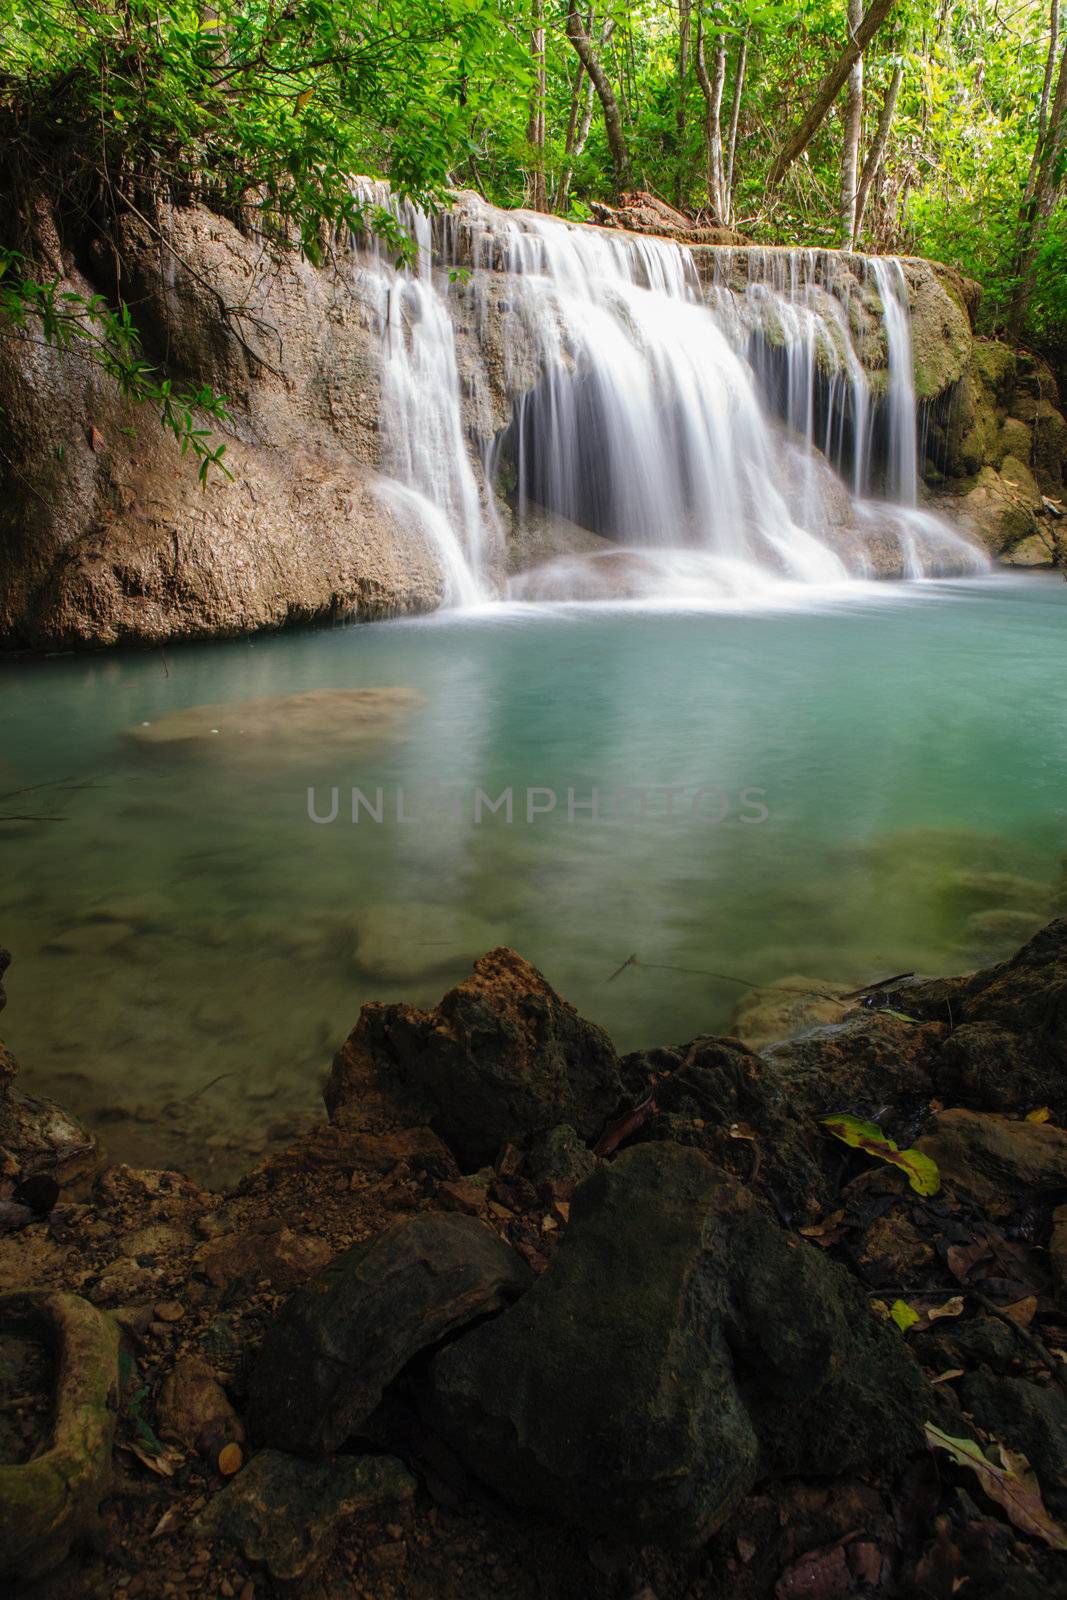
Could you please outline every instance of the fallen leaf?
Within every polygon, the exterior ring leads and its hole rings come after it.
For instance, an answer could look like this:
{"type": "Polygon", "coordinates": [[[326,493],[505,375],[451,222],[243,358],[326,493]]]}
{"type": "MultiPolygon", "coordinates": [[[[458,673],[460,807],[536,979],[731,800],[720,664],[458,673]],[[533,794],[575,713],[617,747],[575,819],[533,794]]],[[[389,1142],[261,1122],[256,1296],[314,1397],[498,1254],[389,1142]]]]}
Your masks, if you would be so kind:
{"type": "Polygon", "coordinates": [[[928,1322],[932,1322],[942,1318],[952,1318],[960,1316],[964,1312],[965,1303],[962,1296],[954,1296],[941,1305],[928,1308],[924,1313],[928,1322]]]}
{"type": "Polygon", "coordinates": [[[1032,1110],[1026,1114],[1025,1120],[1032,1123],[1045,1123],[1049,1121],[1051,1117],[1051,1109],[1047,1106],[1043,1106],[1032,1110]]]}
{"type": "Polygon", "coordinates": [[[967,1279],[973,1267],[989,1255],[988,1247],[983,1243],[976,1243],[971,1245],[961,1246],[949,1246],[945,1253],[946,1264],[954,1277],[961,1282],[967,1279]]]}
{"type": "Polygon", "coordinates": [[[650,1096],[632,1110],[610,1121],[599,1139],[593,1148],[595,1155],[603,1157],[612,1154],[620,1143],[640,1128],[656,1114],[657,1108],[654,1096],[650,1096]]]}
{"type": "Polygon", "coordinates": [[[932,1385],[935,1385],[951,1381],[964,1375],[965,1369],[955,1368],[953,1369],[948,1369],[934,1377],[930,1380],[932,1385]]]}
{"type": "Polygon", "coordinates": [[[859,1149],[904,1171],[913,1190],[921,1195],[932,1196],[940,1190],[940,1174],[935,1162],[929,1157],[915,1149],[901,1150],[876,1124],[844,1114],[839,1114],[821,1119],[821,1123],[832,1135],[851,1147],[859,1149]]]}
{"type": "Polygon", "coordinates": [[[243,1455],[239,1444],[231,1441],[224,1446],[219,1453],[217,1460],[218,1472],[225,1477],[230,1477],[240,1470],[243,1463],[243,1455]]]}
{"type": "Polygon", "coordinates": [[[728,1133],[730,1138],[751,1141],[755,1141],[757,1136],[754,1130],[747,1123],[735,1123],[730,1126],[728,1133]]]}
{"type": "Polygon", "coordinates": [[[177,1510],[172,1507],[165,1511],[153,1529],[151,1538],[161,1537],[171,1531],[178,1525],[179,1517],[177,1510]]]}
{"type": "Polygon", "coordinates": [[[1039,1539],[1057,1551],[1067,1551],[1067,1533],[1049,1514],[1043,1503],[1038,1485],[1025,1457],[1006,1450],[1002,1444],[998,1448],[1005,1465],[999,1466],[989,1460],[974,1440],[952,1437],[928,1421],[924,1426],[927,1441],[931,1448],[944,1450],[957,1465],[973,1471],[986,1495],[1004,1510],[1012,1524],[1022,1532],[1039,1539]]]}
{"type": "Polygon", "coordinates": [[[897,1298],[890,1308],[890,1317],[900,1330],[904,1333],[921,1320],[919,1314],[905,1301],[897,1298]]]}
{"type": "Polygon", "coordinates": [[[1020,1327],[1027,1327],[1031,1322],[1037,1310],[1038,1301],[1036,1296],[1030,1295],[1010,1304],[998,1308],[1007,1316],[1020,1327]]]}
{"type": "Polygon", "coordinates": [[[122,1447],[157,1475],[164,1477],[172,1477],[176,1467],[182,1463],[184,1456],[180,1451],[167,1448],[157,1451],[151,1451],[132,1441],[127,1441],[122,1447]]]}

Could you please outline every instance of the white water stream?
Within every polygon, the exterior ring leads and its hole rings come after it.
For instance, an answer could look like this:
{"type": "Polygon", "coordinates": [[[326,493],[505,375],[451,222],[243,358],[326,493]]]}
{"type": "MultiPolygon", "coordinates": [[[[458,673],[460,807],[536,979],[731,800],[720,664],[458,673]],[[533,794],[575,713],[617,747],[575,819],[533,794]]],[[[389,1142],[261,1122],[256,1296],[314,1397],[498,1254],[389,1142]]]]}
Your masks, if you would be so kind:
{"type": "MultiPolygon", "coordinates": [[[[838,273],[832,252],[750,250],[747,285],[739,291],[726,269],[710,289],[701,286],[692,255],[675,243],[575,226],[532,213],[502,213],[466,197],[440,230],[435,256],[429,220],[405,207],[400,218],[417,238],[417,264],[397,272],[375,246],[358,245],[362,291],[375,306],[383,337],[381,493],[433,544],[443,571],[446,604],[467,605],[499,595],[502,582],[489,557],[504,539],[493,477],[505,449],[515,476],[513,515],[520,530],[532,511],[574,526],[576,544],[511,580],[510,593],[522,599],[759,598],[788,584],[835,586],[878,569],[868,554],[888,539],[904,577],[982,571],[986,559],[948,525],[918,507],[917,423],[906,278],[897,259],[872,259],[865,265],[881,302],[888,359],[885,393],[879,405],[853,342],[847,295],[856,278],[838,273]],[[469,296],[484,327],[505,272],[507,306],[539,377],[509,375],[513,422],[494,442],[469,438],[456,347],[455,309],[469,296]],[[869,500],[876,428],[885,462],[884,500],[869,500]],[[468,254],[458,266],[461,236],[468,254]]],[[[490,385],[488,349],[474,385],[490,385]]],[[[389,193],[377,185],[365,192],[381,204],[389,193]]]]}

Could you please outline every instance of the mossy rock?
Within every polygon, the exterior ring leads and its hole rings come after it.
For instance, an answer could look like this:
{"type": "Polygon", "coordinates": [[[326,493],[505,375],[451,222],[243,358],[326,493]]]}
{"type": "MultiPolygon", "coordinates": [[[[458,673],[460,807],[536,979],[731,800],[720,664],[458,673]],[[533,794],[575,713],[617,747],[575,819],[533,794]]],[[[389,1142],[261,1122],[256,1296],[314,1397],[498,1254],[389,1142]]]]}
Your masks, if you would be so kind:
{"type": "Polygon", "coordinates": [[[0,1466],[0,1578],[31,1579],[44,1574],[63,1560],[74,1542],[90,1530],[110,1480],[118,1374],[118,1325],[79,1296],[45,1290],[0,1296],[0,1325],[38,1332],[53,1346],[57,1372],[53,1427],[49,1448],[25,1464],[0,1466]]]}
{"type": "Polygon", "coordinates": [[[931,400],[942,394],[961,379],[970,363],[973,341],[969,317],[961,301],[951,292],[942,278],[928,268],[919,270],[909,271],[909,279],[915,390],[918,400],[931,400]]]}

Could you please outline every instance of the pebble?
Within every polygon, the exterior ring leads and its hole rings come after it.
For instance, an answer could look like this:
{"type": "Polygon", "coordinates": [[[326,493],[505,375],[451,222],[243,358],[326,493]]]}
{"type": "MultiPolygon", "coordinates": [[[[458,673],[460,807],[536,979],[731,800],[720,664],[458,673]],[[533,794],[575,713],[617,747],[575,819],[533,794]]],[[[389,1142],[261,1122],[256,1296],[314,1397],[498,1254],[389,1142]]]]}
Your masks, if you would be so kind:
{"type": "Polygon", "coordinates": [[[178,1301],[165,1301],[156,1304],[153,1309],[155,1317],[164,1323],[171,1323],[179,1321],[185,1316],[185,1307],[178,1301]]]}

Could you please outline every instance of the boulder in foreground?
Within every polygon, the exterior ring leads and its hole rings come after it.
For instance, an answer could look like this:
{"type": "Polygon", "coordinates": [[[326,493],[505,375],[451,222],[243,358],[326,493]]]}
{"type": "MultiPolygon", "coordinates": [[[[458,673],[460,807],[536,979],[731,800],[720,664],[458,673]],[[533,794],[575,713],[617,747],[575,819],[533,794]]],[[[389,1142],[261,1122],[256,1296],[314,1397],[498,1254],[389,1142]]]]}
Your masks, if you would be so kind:
{"type": "Polygon", "coordinates": [[[442,1137],[469,1171],[494,1160],[507,1141],[524,1142],[566,1122],[588,1140],[597,1136],[622,1094],[616,1053],[605,1030],[582,1018],[528,961],[503,946],[478,959],[470,976],[446,994],[433,1012],[404,1005],[367,1004],[334,1064],[324,1093],[333,1121],[358,1117],[369,1089],[402,1098],[442,1137]]]}
{"type": "Polygon", "coordinates": [[[549,1511],[602,1536],[693,1548],[709,1537],[759,1478],[891,1467],[922,1442],[926,1384],[895,1329],[875,1321],[862,1292],[844,1269],[784,1231],[697,1151],[666,1144],[637,1146],[598,1170],[574,1198],[569,1232],[547,1270],[516,1306],[443,1349],[432,1362],[422,1400],[427,1417],[472,1471],[513,1503],[549,1511]]]}
{"type": "Polygon", "coordinates": [[[481,1316],[503,1309],[529,1286],[533,1276],[522,1258],[479,1221],[467,1216],[430,1214],[414,1217],[346,1251],[295,1293],[270,1329],[251,1380],[249,1417],[253,1433],[264,1442],[297,1452],[335,1449],[360,1429],[379,1402],[385,1388],[415,1354],[481,1316]]]}

